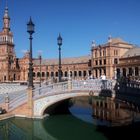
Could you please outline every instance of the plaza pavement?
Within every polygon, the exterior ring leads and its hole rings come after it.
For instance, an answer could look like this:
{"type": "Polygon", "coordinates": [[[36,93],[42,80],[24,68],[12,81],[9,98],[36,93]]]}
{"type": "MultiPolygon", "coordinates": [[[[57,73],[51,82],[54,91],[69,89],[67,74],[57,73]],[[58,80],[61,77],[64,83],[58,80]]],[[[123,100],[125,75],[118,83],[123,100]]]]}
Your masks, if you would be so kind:
{"type": "Polygon", "coordinates": [[[4,101],[6,96],[8,95],[10,99],[11,100],[20,95],[27,89],[27,85],[13,84],[8,84],[2,83],[4,84],[0,84],[0,103],[3,103],[4,101]]]}

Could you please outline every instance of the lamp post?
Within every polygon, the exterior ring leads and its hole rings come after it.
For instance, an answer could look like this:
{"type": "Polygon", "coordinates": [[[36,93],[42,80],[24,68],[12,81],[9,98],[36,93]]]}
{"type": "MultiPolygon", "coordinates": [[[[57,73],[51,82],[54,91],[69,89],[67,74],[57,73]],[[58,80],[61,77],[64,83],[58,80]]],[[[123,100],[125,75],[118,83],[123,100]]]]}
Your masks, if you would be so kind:
{"type": "Polygon", "coordinates": [[[41,87],[41,62],[42,58],[40,53],[39,58],[40,70],[40,82],[39,86],[41,87]]]}
{"type": "Polygon", "coordinates": [[[60,34],[59,35],[57,39],[57,43],[59,47],[58,51],[59,49],[59,69],[58,70],[59,82],[61,82],[61,52],[62,38],[60,34]]]}
{"type": "Polygon", "coordinates": [[[46,64],[46,86],[47,84],[48,76],[47,72],[48,74],[48,66],[46,64]]]}
{"type": "Polygon", "coordinates": [[[34,26],[35,26],[33,22],[32,21],[31,16],[30,19],[28,23],[27,24],[27,32],[29,33],[30,37],[29,36],[30,44],[30,49],[29,62],[29,74],[28,78],[29,82],[28,87],[33,88],[33,69],[32,56],[32,38],[33,40],[32,35],[34,32],[34,26]]]}

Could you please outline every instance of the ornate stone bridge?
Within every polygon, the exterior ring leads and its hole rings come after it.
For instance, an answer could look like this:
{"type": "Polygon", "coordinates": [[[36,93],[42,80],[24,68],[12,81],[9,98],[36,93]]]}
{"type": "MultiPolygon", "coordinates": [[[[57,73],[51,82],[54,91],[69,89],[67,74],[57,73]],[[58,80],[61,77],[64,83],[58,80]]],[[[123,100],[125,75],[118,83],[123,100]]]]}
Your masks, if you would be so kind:
{"type": "Polygon", "coordinates": [[[34,90],[30,89],[22,91],[22,94],[13,99],[9,99],[8,96],[5,99],[5,103],[1,104],[0,106],[1,106],[6,109],[6,110],[10,115],[12,114],[16,116],[26,117],[33,118],[42,118],[44,114],[45,109],[51,105],[63,100],[79,96],[89,96],[89,94],[92,94],[94,96],[98,96],[101,90],[104,89],[112,90],[112,81],[108,80],[107,80],[104,82],[100,81],[102,80],[95,79],[93,80],[82,80],[78,81],[74,80],[70,80],[66,82],[56,83],[48,85],[42,85],[42,87],[36,88],[34,90]]]}

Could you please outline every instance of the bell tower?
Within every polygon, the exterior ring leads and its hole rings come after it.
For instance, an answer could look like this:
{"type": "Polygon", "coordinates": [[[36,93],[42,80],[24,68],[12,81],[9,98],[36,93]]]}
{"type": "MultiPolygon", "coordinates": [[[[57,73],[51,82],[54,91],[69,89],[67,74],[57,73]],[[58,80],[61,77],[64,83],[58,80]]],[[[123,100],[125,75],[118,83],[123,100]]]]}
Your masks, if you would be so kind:
{"type": "Polygon", "coordinates": [[[14,49],[13,36],[12,32],[10,30],[10,18],[8,13],[8,9],[7,5],[4,12],[3,21],[3,27],[1,32],[0,33],[0,81],[4,82],[5,81],[9,81],[10,79],[10,75],[12,74],[10,74],[13,67],[14,61],[16,58],[14,49]]]}

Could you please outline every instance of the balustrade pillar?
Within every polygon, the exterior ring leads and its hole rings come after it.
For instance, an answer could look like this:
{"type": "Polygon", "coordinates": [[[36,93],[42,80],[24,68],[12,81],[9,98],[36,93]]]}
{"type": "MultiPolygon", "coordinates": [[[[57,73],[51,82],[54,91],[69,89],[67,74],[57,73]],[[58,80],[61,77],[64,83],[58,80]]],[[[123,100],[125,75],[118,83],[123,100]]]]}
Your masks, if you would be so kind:
{"type": "Polygon", "coordinates": [[[9,107],[9,97],[8,92],[5,97],[5,108],[8,113],[9,107]]]}
{"type": "Polygon", "coordinates": [[[70,79],[68,79],[68,91],[71,91],[72,89],[72,80],[70,79]]]}

